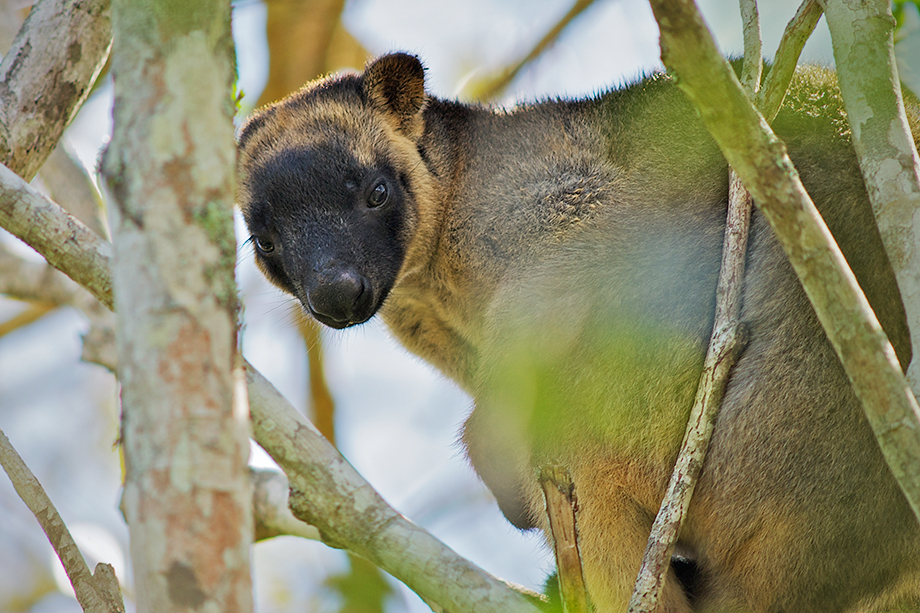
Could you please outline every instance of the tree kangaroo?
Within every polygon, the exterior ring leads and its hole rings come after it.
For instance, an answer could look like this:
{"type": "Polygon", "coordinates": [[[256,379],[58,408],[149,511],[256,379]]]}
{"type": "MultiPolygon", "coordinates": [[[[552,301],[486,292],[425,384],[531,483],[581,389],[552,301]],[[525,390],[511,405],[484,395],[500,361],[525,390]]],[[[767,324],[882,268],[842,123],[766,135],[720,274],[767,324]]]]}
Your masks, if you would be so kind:
{"type": "MultiPolygon", "coordinates": [[[[321,322],[336,329],[360,324],[378,313],[405,348],[429,361],[473,396],[476,404],[461,434],[470,460],[510,521],[520,528],[548,529],[537,473],[547,464],[567,467],[578,491],[580,540],[588,592],[597,612],[625,611],[651,525],[679,449],[711,330],[727,198],[727,165],[685,97],[663,73],[584,100],[551,100],[502,110],[427,96],[422,65],[415,56],[397,53],[372,61],[363,73],[328,77],[256,112],[239,132],[240,202],[261,270],[321,322]]],[[[678,546],[693,572],[669,570],[661,611],[816,613],[920,610],[920,529],[890,474],[846,376],[790,266],[764,218],[754,211],[742,316],[750,338],[731,375],[709,452],[678,546]]],[[[870,210],[833,73],[817,68],[802,68],[774,125],[905,366],[911,353],[901,299],[870,210]]]]}

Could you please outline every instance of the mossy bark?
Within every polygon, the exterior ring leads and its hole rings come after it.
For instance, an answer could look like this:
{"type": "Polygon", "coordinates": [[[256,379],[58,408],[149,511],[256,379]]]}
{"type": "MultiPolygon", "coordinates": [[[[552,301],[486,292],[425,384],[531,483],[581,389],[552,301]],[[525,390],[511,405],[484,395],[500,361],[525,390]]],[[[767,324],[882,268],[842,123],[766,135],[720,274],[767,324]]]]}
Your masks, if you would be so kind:
{"type": "Polygon", "coordinates": [[[252,541],[252,511],[247,466],[248,407],[243,394],[235,394],[237,358],[237,309],[234,270],[236,248],[232,223],[234,193],[233,82],[235,77],[229,3],[212,0],[191,3],[120,0],[113,2],[115,103],[113,137],[102,167],[118,215],[113,230],[115,253],[113,274],[118,320],[118,375],[122,386],[123,432],[126,472],[124,506],[129,528],[139,611],[252,611],[249,548],[252,541]]]}

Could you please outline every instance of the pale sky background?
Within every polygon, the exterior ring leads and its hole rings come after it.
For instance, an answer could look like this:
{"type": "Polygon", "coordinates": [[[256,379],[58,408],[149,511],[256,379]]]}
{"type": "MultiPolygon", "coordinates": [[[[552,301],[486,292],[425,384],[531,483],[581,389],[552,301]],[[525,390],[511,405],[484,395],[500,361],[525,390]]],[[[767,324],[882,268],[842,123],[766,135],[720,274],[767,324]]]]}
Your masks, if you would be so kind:
{"type": "MultiPolygon", "coordinates": [[[[327,377],[337,403],[337,434],[342,452],[392,505],[483,568],[507,580],[538,589],[552,566],[551,556],[538,536],[521,534],[503,519],[492,499],[469,468],[455,439],[472,401],[448,381],[398,347],[378,321],[342,333],[326,334],[327,377]]],[[[78,313],[64,309],[0,340],[0,425],[41,480],[89,557],[114,563],[119,577],[126,577],[127,533],[117,509],[121,473],[115,448],[118,412],[114,379],[98,367],[79,363],[80,338],[87,325],[78,313]]],[[[499,69],[524,54],[572,5],[566,0],[525,0],[448,2],[428,0],[351,0],[344,15],[347,28],[374,54],[400,49],[418,54],[427,66],[428,92],[443,97],[455,97],[476,73],[499,69]]],[[[506,101],[590,95],[660,68],[657,29],[647,3],[639,0],[599,0],[509,88],[506,101]]],[[[238,276],[245,303],[244,351],[249,359],[297,406],[305,405],[306,352],[289,317],[290,300],[265,283],[253,266],[249,247],[242,247],[238,276]]],[[[286,537],[255,545],[253,555],[258,612],[335,611],[335,603],[320,586],[326,576],[344,570],[344,555],[317,543],[286,537]]],[[[49,589],[52,569],[60,569],[43,534],[6,479],[0,477],[0,613],[14,610],[14,603],[49,589]]],[[[244,107],[257,98],[266,78],[265,8],[258,0],[242,0],[235,5],[234,26],[244,107]]],[[[67,134],[69,145],[91,169],[111,127],[111,88],[109,84],[89,102],[67,134]]],[[[700,5],[725,54],[742,53],[740,14],[736,0],[703,0],[700,5]]],[[[771,0],[760,5],[765,53],[770,57],[798,2],[771,0]]],[[[51,590],[30,613],[69,613],[81,610],[66,589],[51,590]]],[[[805,53],[806,59],[828,64],[833,60],[823,18],[805,53]]],[[[412,593],[403,588],[389,605],[389,613],[429,611],[412,593]]],[[[7,317],[22,306],[0,298],[0,316],[7,317]]],[[[264,464],[265,456],[254,452],[253,463],[264,464]]]]}

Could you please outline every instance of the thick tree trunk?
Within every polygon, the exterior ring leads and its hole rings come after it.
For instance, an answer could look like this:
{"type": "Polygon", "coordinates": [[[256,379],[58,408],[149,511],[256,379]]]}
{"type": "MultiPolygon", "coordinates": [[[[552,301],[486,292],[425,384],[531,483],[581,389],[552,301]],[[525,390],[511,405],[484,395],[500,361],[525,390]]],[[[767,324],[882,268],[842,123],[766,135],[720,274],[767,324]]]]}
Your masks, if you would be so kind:
{"type": "Polygon", "coordinates": [[[119,325],[118,344],[126,470],[124,506],[128,522],[139,611],[250,611],[252,607],[249,555],[252,532],[251,501],[247,468],[247,407],[244,394],[235,394],[236,336],[235,241],[232,222],[234,147],[231,90],[234,72],[229,3],[216,0],[163,4],[155,1],[120,0],[113,3],[115,100],[113,140],[105,158],[104,173],[116,205],[114,282],[119,325]]]}

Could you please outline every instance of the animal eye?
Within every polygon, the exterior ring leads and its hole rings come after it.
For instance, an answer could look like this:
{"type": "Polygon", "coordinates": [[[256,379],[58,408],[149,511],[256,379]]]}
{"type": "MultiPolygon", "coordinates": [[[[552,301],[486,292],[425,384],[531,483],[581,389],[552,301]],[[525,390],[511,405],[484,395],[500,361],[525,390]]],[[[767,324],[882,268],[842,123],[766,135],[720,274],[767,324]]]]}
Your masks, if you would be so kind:
{"type": "Polygon", "coordinates": [[[253,241],[255,245],[257,250],[263,255],[269,255],[274,251],[275,247],[273,242],[267,239],[259,237],[253,237],[253,241]]]}
{"type": "Polygon", "coordinates": [[[367,202],[370,207],[379,207],[386,203],[388,199],[388,189],[385,181],[380,181],[373,189],[367,198],[367,202]]]}

